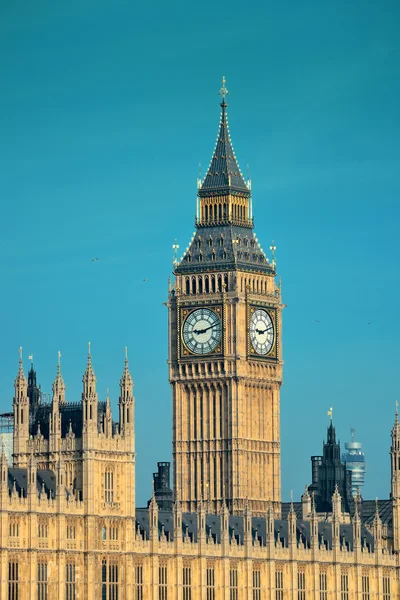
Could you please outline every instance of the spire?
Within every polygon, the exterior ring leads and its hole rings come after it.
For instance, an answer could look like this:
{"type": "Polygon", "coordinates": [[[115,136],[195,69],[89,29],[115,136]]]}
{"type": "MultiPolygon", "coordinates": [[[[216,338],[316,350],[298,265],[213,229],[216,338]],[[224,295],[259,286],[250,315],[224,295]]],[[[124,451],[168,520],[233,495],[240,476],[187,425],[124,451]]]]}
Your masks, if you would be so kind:
{"type": "Polygon", "coordinates": [[[226,96],[229,95],[225,85],[227,80],[223,76],[221,89],[219,93],[222,97],[222,101],[220,105],[222,109],[218,136],[212,159],[206,175],[202,184],[199,189],[198,193],[199,197],[213,195],[226,195],[234,191],[250,196],[250,191],[245,182],[236,159],[231,140],[228,125],[226,96]]]}
{"type": "Polygon", "coordinates": [[[87,364],[85,372],[83,377],[84,389],[84,393],[89,395],[96,392],[95,391],[96,377],[92,365],[91,348],[91,344],[92,343],[88,342],[88,351],[87,364]]]}
{"type": "Polygon", "coordinates": [[[65,384],[61,372],[61,353],[59,350],[58,352],[57,371],[55,379],[52,387],[53,391],[53,401],[55,400],[61,404],[65,403],[65,384]]]}
{"type": "Polygon", "coordinates": [[[125,354],[124,369],[120,382],[121,392],[121,397],[124,398],[132,396],[133,379],[132,378],[129,371],[128,349],[126,346],[124,350],[125,354]]]}
{"type": "Polygon", "coordinates": [[[23,366],[22,351],[22,347],[20,347],[19,350],[19,367],[17,375],[15,381],[14,386],[19,388],[25,386],[27,386],[27,381],[24,373],[23,366]]]}

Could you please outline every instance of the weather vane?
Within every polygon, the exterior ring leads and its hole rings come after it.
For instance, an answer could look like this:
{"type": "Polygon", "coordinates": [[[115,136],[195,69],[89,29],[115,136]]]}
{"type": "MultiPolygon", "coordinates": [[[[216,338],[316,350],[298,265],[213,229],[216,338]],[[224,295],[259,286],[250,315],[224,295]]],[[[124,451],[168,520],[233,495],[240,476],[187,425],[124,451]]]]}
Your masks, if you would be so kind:
{"type": "Polygon", "coordinates": [[[330,417],[331,424],[332,423],[333,417],[333,409],[331,406],[328,412],[328,416],[330,417]]]}
{"type": "Polygon", "coordinates": [[[229,93],[226,87],[226,79],[224,75],[222,78],[222,86],[219,92],[219,95],[221,95],[223,100],[224,102],[226,97],[229,93]]]}

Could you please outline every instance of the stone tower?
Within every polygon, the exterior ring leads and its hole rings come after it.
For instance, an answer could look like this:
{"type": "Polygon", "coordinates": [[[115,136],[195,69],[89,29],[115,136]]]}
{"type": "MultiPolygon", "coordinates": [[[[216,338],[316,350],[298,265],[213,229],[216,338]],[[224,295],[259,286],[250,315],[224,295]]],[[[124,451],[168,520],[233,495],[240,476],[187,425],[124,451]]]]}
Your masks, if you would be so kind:
{"type": "Polygon", "coordinates": [[[220,124],[217,141],[211,162],[204,180],[199,182],[195,233],[181,261],[175,265],[175,284],[169,293],[169,360],[173,402],[173,465],[174,491],[184,511],[195,511],[203,498],[214,510],[220,512],[225,502],[233,514],[243,511],[246,503],[253,514],[265,513],[271,500],[276,513],[280,511],[280,388],[282,381],[281,336],[281,294],[275,283],[275,261],[269,262],[257,239],[254,229],[250,183],[245,183],[235,156],[228,127],[225,80],[223,80],[220,124]]]}
{"type": "Polygon", "coordinates": [[[391,452],[391,497],[393,517],[393,548],[396,552],[400,552],[400,425],[398,415],[398,407],[396,406],[395,420],[391,435],[392,439],[391,452]]]}

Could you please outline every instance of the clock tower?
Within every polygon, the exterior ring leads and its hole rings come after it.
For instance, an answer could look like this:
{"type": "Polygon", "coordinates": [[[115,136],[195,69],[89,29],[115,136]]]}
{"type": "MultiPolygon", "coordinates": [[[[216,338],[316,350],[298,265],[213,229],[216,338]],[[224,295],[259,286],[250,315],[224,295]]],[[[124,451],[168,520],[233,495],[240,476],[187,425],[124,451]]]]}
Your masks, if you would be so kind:
{"type": "Polygon", "coordinates": [[[275,260],[269,261],[261,247],[254,231],[250,182],[245,183],[235,156],[228,127],[225,79],[223,78],[220,126],[214,153],[204,180],[199,182],[195,233],[182,259],[175,266],[175,283],[169,294],[169,375],[172,388],[173,414],[173,468],[174,492],[184,511],[196,511],[200,501],[208,502],[210,510],[219,513],[225,503],[233,514],[242,513],[247,503],[254,515],[265,513],[271,500],[276,513],[280,513],[280,388],[282,381],[281,336],[281,293],[275,282],[275,260]]]}

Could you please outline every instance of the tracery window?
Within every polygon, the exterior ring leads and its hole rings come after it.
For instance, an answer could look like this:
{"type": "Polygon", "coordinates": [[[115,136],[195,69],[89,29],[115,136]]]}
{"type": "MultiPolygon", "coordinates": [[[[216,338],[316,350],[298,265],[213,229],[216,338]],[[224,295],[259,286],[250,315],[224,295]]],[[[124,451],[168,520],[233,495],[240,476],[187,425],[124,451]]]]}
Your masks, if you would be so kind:
{"type": "Polygon", "coordinates": [[[76,567],[74,563],[67,563],[66,566],[66,600],[76,600],[76,567]]]}
{"type": "Polygon", "coordinates": [[[109,539],[113,541],[117,541],[118,539],[118,537],[119,531],[117,526],[111,526],[109,530],[109,539]]]}
{"type": "Polygon", "coordinates": [[[18,521],[14,520],[11,520],[9,526],[9,533],[10,537],[18,537],[19,535],[19,526],[18,521]]]}
{"type": "Polygon", "coordinates": [[[253,570],[253,600],[261,600],[261,576],[260,571],[258,568],[254,569],[253,570]]]}
{"type": "Polygon", "coordinates": [[[12,561],[8,563],[8,600],[19,600],[19,571],[18,573],[19,567],[18,562],[12,561]]]}
{"type": "Polygon", "coordinates": [[[215,572],[213,567],[208,567],[206,570],[206,600],[215,600],[215,572]]]}
{"type": "Polygon", "coordinates": [[[110,470],[109,470],[104,473],[104,501],[107,503],[112,503],[114,500],[114,473],[110,470]]]}
{"type": "Polygon", "coordinates": [[[48,525],[46,521],[40,520],[38,526],[38,537],[41,538],[48,538],[48,525]]]}
{"type": "Polygon", "coordinates": [[[102,595],[101,600],[118,600],[119,596],[119,579],[118,564],[113,561],[108,561],[105,557],[102,561],[102,570],[101,574],[102,588],[102,595]]]}
{"type": "Polygon", "coordinates": [[[69,522],[67,522],[66,533],[67,540],[75,540],[76,538],[76,529],[75,525],[71,525],[71,523],[69,522]]]}
{"type": "Polygon", "coordinates": [[[391,596],[390,585],[390,577],[386,575],[383,578],[383,600],[390,600],[391,596]]]}
{"type": "Polygon", "coordinates": [[[349,600],[349,590],[348,575],[346,574],[342,574],[341,577],[341,600],[349,600]]]}
{"type": "Polygon", "coordinates": [[[283,580],[283,572],[281,569],[277,569],[275,573],[275,587],[276,591],[275,596],[276,600],[283,600],[284,596],[283,580]]]}
{"type": "Polygon", "coordinates": [[[238,600],[238,572],[237,568],[231,568],[230,571],[230,600],[238,600]]]}
{"type": "Polygon", "coordinates": [[[320,600],[328,600],[327,589],[327,575],[324,571],[322,574],[321,572],[319,576],[320,590],[320,600]]]}
{"type": "Polygon", "coordinates": [[[136,565],[135,570],[135,583],[134,581],[135,589],[135,600],[143,600],[143,566],[141,565],[136,565]]]}
{"type": "Polygon", "coordinates": [[[302,572],[298,572],[298,600],[306,600],[306,594],[305,577],[305,573],[301,571],[302,572]]]}
{"type": "Polygon", "coordinates": [[[37,566],[37,574],[38,572],[37,581],[37,600],[48,600],[48,567],[47,563],[43,562],[39,562],[37,566]]]}
{"type": "Polygon", "coordinates": [[[191,567],[189,566],[184,566],[182,576],[183,574],[183,600],[191,600],[192,597],[191,592],[191,567]]]}
{"type": "Polygon", "coordinates": [[[370,600],[370,589],[369,576],[367,575],[363,575],[362,578],[362,600],[370,600]]]}
{"type": "Polygon", "coordinates": [[[159,568],[159,600],[167,600],[167,566],[165,565],[160,565],[159,568]]]}

